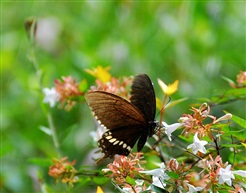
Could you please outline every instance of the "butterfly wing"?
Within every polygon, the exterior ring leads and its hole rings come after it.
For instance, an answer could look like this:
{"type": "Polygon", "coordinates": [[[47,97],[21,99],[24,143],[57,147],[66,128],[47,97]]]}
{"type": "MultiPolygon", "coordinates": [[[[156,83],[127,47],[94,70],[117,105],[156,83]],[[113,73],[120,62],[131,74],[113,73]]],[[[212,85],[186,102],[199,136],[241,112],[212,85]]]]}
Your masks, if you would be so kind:
{"type": "Polygon", "coordinates": [[[149,77],[145,74],[141,74],[137,76],[136,76],[133,82],[131,89],[131,97],[130,99],[131,103],[135,105],[144,115],[146,120],[149,121],[154,121],[156,110],[156,99],[154,89],[151,81],[149,77]]]}
{"type": "Polygon", "coordinates": [[[93,91],[85,93],[85,97],[87,102],[94,113],[97,120],[103,124],[106,128],[110,130],[115,129],[121,127],[132,125],[145,125],[147,124],[144,116],[143,115],[136,107],[126,100],[116,95],[107,92],[101,91],[93,91]]]}
{"type": "Polygon", "coordinates": [[[107,157],[112,157],[116,154],[123,155],[128,155],[136,142],[141,136],[144,128],[146,127],[147,123],[143,114],[132,104],[126,100],[116,95],[107,92],[99,91],[86,92],[85,97],[87,102],[94,113],[97,120],[110,131],[105,132],[102,137],[99,141],[99,146],[104,154],[104,157],[97,161],[97,164],[107,157]]]}
{"type": "Polygon", "coordinates": [[[102,148],[102,152],[106,155],[103,157],[110,157],[112,158],[115,154],[124,155],[128,155],[138,139],[139,139],[142,133],[143,129],[140,125],[128,125],[130,126],[126,126],[111,130],[108,131],[104,133],[102,137],[99,141],[99,147],[102,148]]]}

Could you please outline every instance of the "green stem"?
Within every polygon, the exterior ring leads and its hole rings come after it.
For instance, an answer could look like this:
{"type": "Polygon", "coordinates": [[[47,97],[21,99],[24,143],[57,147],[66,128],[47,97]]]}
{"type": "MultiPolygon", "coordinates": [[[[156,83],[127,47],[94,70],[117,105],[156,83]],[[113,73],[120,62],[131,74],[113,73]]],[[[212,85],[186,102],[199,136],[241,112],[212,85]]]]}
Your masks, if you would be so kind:
{"type": "Polygon", "coordinates": [[[162,124],[162,120],[164,115],[165,109],[164,107],[166,103],[168,96],[169,95],[165,95],[164,99],[163,100],[163,104],[160,114],[160,122],[159,120],[160,126],[162,124]]]}
{"type": "Polygon", "coordinates": [[[53,119],[50,113],[48,111],[47,115],[49,126],[49,127],[51,130],[51,135],[56,149],[58,154],[58,157],[61,157],[60,146],[57,135],[55,126],[54,125],[53,119]]]}
{"type": "MultiPolygon", "coordinates": [[[[40,88],[40,90],[41,92],[43,87],[42,83],[41,70],[40,70],[38,62],[36,58],[35,51],[35,44],[34,35],[35,37],[34,30],[34,26],[33,24],[31,31],[31,43],[28,58],[30,61],[33,67],[36,74],[38,83],[40,88]]],[[[59,150],[60,146],[57,136],[56,129],[54,125],[53,119],[50,112],[48,111],[46,111],[46,113],[48,121],[49,127],[51,130],[51,134],[53,141],[55,147],[57,151],[58,157],[61,157],[60,148],[59,150]]]]}

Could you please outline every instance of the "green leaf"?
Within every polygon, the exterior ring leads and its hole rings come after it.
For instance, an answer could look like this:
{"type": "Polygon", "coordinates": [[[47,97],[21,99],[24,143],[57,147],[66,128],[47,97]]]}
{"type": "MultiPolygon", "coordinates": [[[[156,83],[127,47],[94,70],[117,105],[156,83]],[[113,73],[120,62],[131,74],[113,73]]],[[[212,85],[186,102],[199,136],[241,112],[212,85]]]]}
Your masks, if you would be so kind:
{"type": "Polygon", "coordinates": [[[235,115],[233,115],[232,118],[233,121],[245,129],[246,129],[246,120],[239,117],[235,115]]]}
{"type": "Polygon", "coordinates": [[[33,164],[36,165],[46,167],[52,165],[52,163],[51,159],[45,158],[31,158],[27,160],[29,161],[28,162],[33,164]]]}
{"type": "Polygon", "coordinates": [[[234,148],[238,148],[243,147],[243,145],[237,144],[221,144],[222,147],[225,147],[232,148],[230,147],[234,148]]]}
{"type": "Polygon", "coordinates": [[[226,92],[221,96],[218,96],[214,97],[211,99],[213,103],[217,104],[221,104],[225,103],[238,99],[246,99],[246,89],[244,88],[234,88],[232,89],[231,89],[226,92]]]}
{"type": "Polygon", "coordinates": [[[185,98],[184,98],[177,100],[172,101],[166,105],[165,109],[169,108],[178,104],[188,99],[187,97],[185,98]]]}
{"type": "Polygon", "coordinates": [[[136,185],[136,183],[134,179],[129,176],[126,177],[126,182],[132,185],[136,185]]]}
{"type": "Polygon", "coordinates": [[[244,163],[246,162],[246,158],[245,154],[246,154],[245,148],[244,147],[242,151],[237,151],[237,152],[235,155],[234,152],[231,152],[229,156],[228,157],[228,161],[231,163],[235,163],[236,168],[233,169],[238,170],[240,170],[238,169],[243,170],[241,169],[246,170],[246,165],[242,164],[239,163],[244,163]]]}
{"type": "Polygon", "coordinates": [[[179,139],[180,138],[187,142],[192,142],[193,141],[193,137],[189,136],[191,137],[188,138],[182,135],[179,135],[179,139]]]}
{"type": "Polygon", "coordinates": [[[87,83],[86,79],[84,79],[80,82],[79,86],[79,90],[83,92],[85,92],[86,91],[88,87],[88,83],[87,83]]]}
{"type": "Polygon", "coordinates": [[[62,144],[69,135],[69,133],[72,133],[70,132],[79,126],[77,124],[73,124],[68,127],[64,129],[63,130],[63,131],[59,137],[60,144],[61,142],[62,144]]]}
{"type": "Polygon", "coordinates": [[[242,129],[240,130],[231,130],[234,129],[229,127],[225,127],[223,128],[224,134],[222,135],[222,139],[223,138],[227,136],[231,136],[236,138],[241,141],[242,140],[244,140],[246,135],[246,131],[242,129]]]}
{"type": "Polygon", "coordinates": [[[152,184],[151,185],[151,190],[153,190],[153,192],[160,193],[168,193],[168,191],[164,189],[164,185],[163,188],[163,189],[156,186],[152,184]]]}
{"type": "Polygon", "coordinates": [[[89,177],[84,177],[84,176],[80,178],[79,179],[80,184],[86,186],[90,181],[91,183],[92,178],[91,180],[91,177],[87,176],[89,177]]]}
{"type": "Polygon", "coordinates": [[[97,177],[93,177],[93,182],[97,184],[98,185],[102,185],[108,182],[109,180],[109,178],[102,176],[95,176],[97,177]]]}
{"type": "Polygon", "coordinates": [[[179,175],[177,173],[173,172],[169,172],[167,173],[169,177],[175,179],[175,180],[179,178],[179,175]]]}

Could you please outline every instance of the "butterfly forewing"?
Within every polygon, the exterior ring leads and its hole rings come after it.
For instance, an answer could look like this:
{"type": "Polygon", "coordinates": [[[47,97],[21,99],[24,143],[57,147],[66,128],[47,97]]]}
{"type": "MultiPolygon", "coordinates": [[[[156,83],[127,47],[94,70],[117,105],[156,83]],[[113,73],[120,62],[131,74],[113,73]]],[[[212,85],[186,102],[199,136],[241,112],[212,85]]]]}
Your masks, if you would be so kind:
{"type": "Polygon", "coordinates": [[[146,121],[143,115],[136,107],[126,100],[116,95],[107,92],[101,91],[92,91],[85,94],[85,97],[88,103],[95,115],[98,121],[100,121],[108,130],[114,129],[125,126],[132,125],[145,125],[146,121]]]}
{"type": "Polygon", "coordinates": [[[137,76],[136,76],[133,82],[131,89],[131,97],[130,99],[131,103],[135,105],[144,115],[146,120],[150,121],[154,121],[156,110],[156,101],[154,89],[151,81],[147,75],[145,74],[141,74],[137,76]]]}

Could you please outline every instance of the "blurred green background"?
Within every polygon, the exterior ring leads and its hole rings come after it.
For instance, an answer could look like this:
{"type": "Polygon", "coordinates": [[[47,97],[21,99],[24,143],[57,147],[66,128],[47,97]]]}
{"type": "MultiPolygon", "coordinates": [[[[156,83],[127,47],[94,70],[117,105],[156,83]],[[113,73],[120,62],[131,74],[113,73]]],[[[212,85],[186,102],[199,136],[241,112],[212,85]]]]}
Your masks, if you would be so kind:
{"type": "MultiPolygon", "coordinates": [[[[178,79],[180,83],[178,92],[174,95],[173,99],[188,97],[187,101],[167,111],[164,119],[169,123],[174,123],[183,113],[187,113],[191,103],[195,103],[197,98],[209,97],[221,94],[230,87],[221,77],[225,76],[234,80],[241,69],[245,71],[246,41],[245,15],[246,10],[244,1],[208,1],[204,2],[188,1],[173,2],[169,1],[120,1],[42,2],[37,1],[19,2],[13,2],[2,1],[1,28],[1,73],[2,88],[1,147],[1,184],[2,192],[41,192],[40,183],[37,178],[37,173],[43,176],[44,180],[55,192],[62,192],[64,186],[54,185],[54,181],[47,174],[51,158],[58,156],[51,137],[40,131],[40,126],[48,126],[47,118],[43,110],[43,95],[40,89],[36,73],[28,58],[30,51],[30,43],[26,35],[24,24],[27,18],[34,17],[38,20],[37,44],[35,48],[36,59],[43,74],[42,81],[43,86],[52,88],[54,79],[71,75],[79,81],[87,78],[89,86],[94,84],[94,79],[84,71],[84,69],[99,66],[111,66],[111,74],[116,77],[135,75],[141,73],[148,73],[155,85],[155,89],[158,97],[163,97],[157,83],[157,78],[161,79],[166,83],[171,83],[178,79]]],[[[77,159],[77,167],[83,165],[95,166],[90,155],[95,144],[89,134],[95,127],[89,108],[85,103],[76,106],[70,113],[54,107],[51,111],[60,141],[62,154],[68,156],[70,160],[77,159]]],[[[220,116],[224,109],[245,119],[245,110],[240,101],[211,109],[220,116]]],[[[93,182],[85,183],[84,191],[95,192],[97,187],[93,182]]]]}

